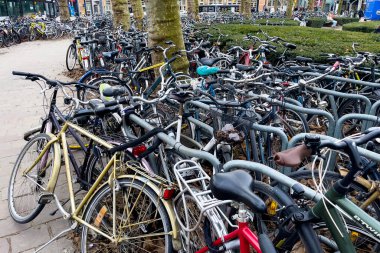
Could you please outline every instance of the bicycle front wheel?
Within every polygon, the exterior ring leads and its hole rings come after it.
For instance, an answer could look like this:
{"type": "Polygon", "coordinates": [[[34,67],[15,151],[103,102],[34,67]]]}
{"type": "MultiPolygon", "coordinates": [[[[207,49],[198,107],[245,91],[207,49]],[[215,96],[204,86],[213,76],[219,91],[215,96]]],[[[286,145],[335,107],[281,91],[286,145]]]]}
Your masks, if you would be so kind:
{"type": "Polygon", "coordinates": [[[81,247],[81,252],[160,252],[172,252],[171,228],[171,224],[168,215],[164,206],[160,199],[154,191],[144,183],[136,179],[124,178],[118,180],[119,188],[116,192],[107,184],[99,189],[88,205],[83,215],[84,221],[93,226],[110,237],[118,239],[118,243],[110,243],[110,240],[85,225],[82,230],[81,247]]]}
{"type": "Polygon", "coordinates": [[[66,55],[66,66],[69,71],[72,71],[74,68],[76,64],[77,58],[76,49],[74,45],[72,44],[71,44],[68,49],[66,55]]]}
{"type": "Polygon", "coordinates": [[[48,134],[41,133],[32,138],[25,146],[19,155],[17,159],[11,175],[8,191],[8,205],[11,217],[18,223],[26,223],[31,221],[42,211],[44,204],[38,204],[39,196],[44,190],[47,185],[51,175],[52,170],[57,163],[60,163],[60,158],[59,145],[53,144],[44,154],[38,163],[27,173],[24,172],[33,165],[39,155],[51,138],[48,134]]]}

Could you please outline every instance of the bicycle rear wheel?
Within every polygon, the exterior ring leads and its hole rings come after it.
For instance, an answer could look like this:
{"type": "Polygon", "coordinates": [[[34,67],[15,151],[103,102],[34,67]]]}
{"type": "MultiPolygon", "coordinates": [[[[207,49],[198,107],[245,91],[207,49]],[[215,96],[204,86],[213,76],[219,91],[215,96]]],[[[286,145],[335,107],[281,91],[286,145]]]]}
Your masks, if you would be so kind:
{"type": "Polygon", "coordinates": [[[160,198],[151,188],[144,183],[136,179],[126,178],[118,179],[119,189],[114,193],[113,189],[107,184],[99,189],[88,205],[83,215],[85,222],[92,225],[104,233],[119,239],[119,243],[112,243],[105,237],[86,226],[83,227],[81,241],[81,252],[167,252],[172,252],[173,248],[170,232],[172,230],[169,218],[165,208],[160,198]],[[112,233],[114,225],[116,228],[116,235],[112,233]],[[114,200],[116,200],[116,205],[112,205],[114,200]]]}
{"type": "Polygon", "coordinates": [[[17,159],[11,175],[8,191],[8,205],[11,217],[18,223],[26,223],[31,221],[42,211],[44,204],[38,204],[39,196],[44,190],[47,185],[51,175],[52,170],[57,163],[60,163],[60,152],[58,143],[52,144],[37,164],[33,168],[33,169],[24,175],[24,171],[31,167],[46,145],[51,139],[49,135],[42,133],[32,138],[25,146],[19,155],[17,159]]]}

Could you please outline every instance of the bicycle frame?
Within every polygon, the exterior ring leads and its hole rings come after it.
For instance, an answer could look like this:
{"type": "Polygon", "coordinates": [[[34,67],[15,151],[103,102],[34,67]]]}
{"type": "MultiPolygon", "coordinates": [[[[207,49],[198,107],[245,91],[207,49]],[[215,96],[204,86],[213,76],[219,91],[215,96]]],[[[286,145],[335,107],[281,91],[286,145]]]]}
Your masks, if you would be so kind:
{"type": "MultiPolygon", "coordinates": [[[[338,210],[335,207],[328,203],[324,203],[321,199],[312,210],[312,213],[325,221],[328,228],[331,233],[341,252],[354,253],[356,251],[354,247],[350,236],[347,231],[344,221],[342,220],[338,210]]],[[[332,187],[324,196],[331,202],[335,204],[339,207],[354,220],[362,226],[368,231],[376,238],[380,239],[380,223],[375,219],[369,215],[363,210],[359,207],[347,199],[346,196],[335,191],[332,187]]]]}
{"type": "MultiPolygon", "coordinates": [[[[121,161],[119,153],[114,154],[89,190],[78,205],[76,205],[74,196],[73,183],[70,166],[68,148],[66,137],[66,132],[71,128],[77,131],[81,134],[91,139],[108,149],[112,148],[113,146],[100,138],[90,133],[78,126],[69,122],[66,122],[59,133],[55,136],[51,134],[52,140],[48,142],[33,164],[22,173],[25,175],[31,171],[44,157],[45,153],[49,151],[51,146],[55,144],[55,150],[60,152],[55,152],[54,163],[54,167],[46,188],[44,189],[45,193],[49,193],[53,195],[59,210],[63,213],[65,219],[70,218],[81,224],[90,228],[111,241],[111,243],[118,243],[124,239],[116,237],[115,217],[113,217],[113,227],[112,236],[108,235],[101,231],[96,227],[84,221],[81,216],[81,212],[86,205],[92,198],[95,192],[101,185],[113,182],[111,187],[115,188],[118,186],[115,182],[118,178],[131,177],[135,180],[139,180],[155,191],[158,196],[162,196],[162,189],[151,181],[136,175],[129,175],[116,177],[116,173],[112,172],[106,183],[101,183],[111,168],[113,171],[117,168],[117,164],[121,161]],[[54,192],[55,187],[60,173],[61,165],[60,143],[62,146],[63,154],[68,189],[71,208],[71,213],[68,213],[64,210],[54,192]]],[[[170,203],[160,198],[168,212],[170,221],[172,226],[172,231],[168,233],[176,240],[178,232],[175,221],[175,216],[172,210],[170,203]]],[[[166,234],[164,233],[156,233],[154,236],[166,234]]],[[[45,170],[39,170],[43,173],[45,170]]],[[[46,166],[42,169],[46,170],[46,166]]],[[[47,246],[47,242],[43,247],[47,246]]]]}
{"type": "MultiPolygon", "coordinates": [[[[254,250],[258,253],[262,252],[260,248],[259,242],[257,237],[250,229],[248,225],[248,218],[245,212],[244,214],[245,209],[240,205],[238,217],[238,228],[232,232],[214,241],[212,246],[218,247],[219,246],[224,246],[223,250],[227,251],[240,246],[240,253],[250,253],[250,246],[252,246],[254,250]],[[231,242],[237,239],[239,240],[239,244],[233,243],[231,242]]],[[[198,253],[205,253],[209,251],[209,247],[207,246],[195,252],[198,253]]]]}
{"type": "Polygon", "coordinates": [[[304,191],[303,196],[317,203],[315,207],[311,211],[314,216],[324,221],[338,246],[340,252],[354,253],[356,251],[348,233],[344,222],[341,218],[339,212],[332,204],[337,205],[346,214],[362,226],[374,237],[380,239],[380,223],[369,215],[364,211],[346,198],[345,195],[337,193],[332,187],[324,196],[329,200],[324,203],[322,199],[323,197],[321,194],[304,185],[303,185],[281,173],[267,166],[261,164],[239,160],[235,160],[229,162],[224,165],[224,171],[229,171],[235,168],[246,169],[252,171],[259,172],[268,176],[275,181],[276,181],[289,188],[293,188],[294,185],[298,185],[302,187],[304,191]],[[327,206],[329,213],[325,210],[327,206]]]}

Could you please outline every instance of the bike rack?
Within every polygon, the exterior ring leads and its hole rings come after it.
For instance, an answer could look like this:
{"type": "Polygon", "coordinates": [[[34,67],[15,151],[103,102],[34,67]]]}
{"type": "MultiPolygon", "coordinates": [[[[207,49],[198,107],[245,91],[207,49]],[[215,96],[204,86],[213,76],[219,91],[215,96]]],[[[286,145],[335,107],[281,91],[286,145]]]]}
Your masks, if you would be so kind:
{"type": "Polygon", "coordinates": [[[297,112],[312,115],[317,115],[324,116],[329,121],[329,125],[328,129],[327,134],[332,136],[335,126],[336,123],[332,114],[326,111],[319,109],[314,109],[306,108],[298,106],[285,102],[273,99],[260,95],[259,96],[261,99],[267,101],[265,102],[276,104],[276,105],[285,107],[285,108],[293,110],[297,112]]]}

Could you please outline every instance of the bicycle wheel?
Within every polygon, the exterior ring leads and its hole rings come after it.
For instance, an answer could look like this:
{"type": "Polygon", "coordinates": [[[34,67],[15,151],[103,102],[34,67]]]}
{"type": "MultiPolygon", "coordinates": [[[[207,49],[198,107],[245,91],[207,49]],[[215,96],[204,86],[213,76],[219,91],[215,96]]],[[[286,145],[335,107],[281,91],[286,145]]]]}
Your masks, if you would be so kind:
{"type": "MultiPolygon", "coordinates": [[[[358,226],[350,224],[347,224],[347,230],[350,236],[354,246],[357,253],[376,253],[380,252],[380,239],[374,236],[373,236],[364,229],[358,226]]],[[[325,223],[319,223],[314,225],[314,230],[317,234],[322,245],[321,245],[324,251],[322,252],[340,252],[330,233],[328,228],[327,228],[325,223]]]]}
{"type": "Polygon", "coordinates": [[[108,235],[119,239],[119,243],[110,243],[108,239],[87,226],[83,226],[81,240],[81,252],[140,252],[172,252],[171,228],[171,224],[166,210],[160,199],[153,190],[144,183],[135,179],[123,178],[118,180],[119,188],[113,196],[113,189],[107,184],[98,190],[88,205],[83,215],[83,220],[108,235]],[[112,234],[114,225],[116,228],[116,234],[112,234]],[[116,200],[116,205],[111,204],[116,200]]]}
{"type": "Polygon", "coordinates": [[[296,205],[292,206],[289,201],[283,199],[284,197],[283,193],[280,193],[280,190],[260,181],[254,181],[253,188],[252,190],[260,196],[265,202],[267,206],[267,212],[262,215],[262,220],[265,224],[267,229],[267,233],[273,242],[278,252],[314,252],[318,251],[319,243],[318,239],[312,227],[310,222],[305,222],[301,225],[300,223],[294,223],[292,219],[289,219],[289,215],[293,215],[293,211],[288,208],[296,208],[300,210],[296,205]]]}
{"type": "Polygon", "coordinates": [[[37,135],[27,143],[19,155],[17,159],[11,175],[8,191],[8,205],[11,216],[17,223],[26,223],[31,221],[42,211],[44,204],[38,204],[39,194],[43,192],[50,178],[52,170],[57,163],[60,163],[61,156],[60,158],[59,146],[57,143],[53,144],[33,169],[24,176],[24,171],[32,165],[45,146],[51,139],[49,135],[42,133],[37,135]]]}
{"type": "Polygon", "coordinates": [[[71,44],[68,49],[66,55],[66,66],[69,71],[72,71],[74,68],[76,64],[77,58],[76,50],[75,46],[71,44]]]}

